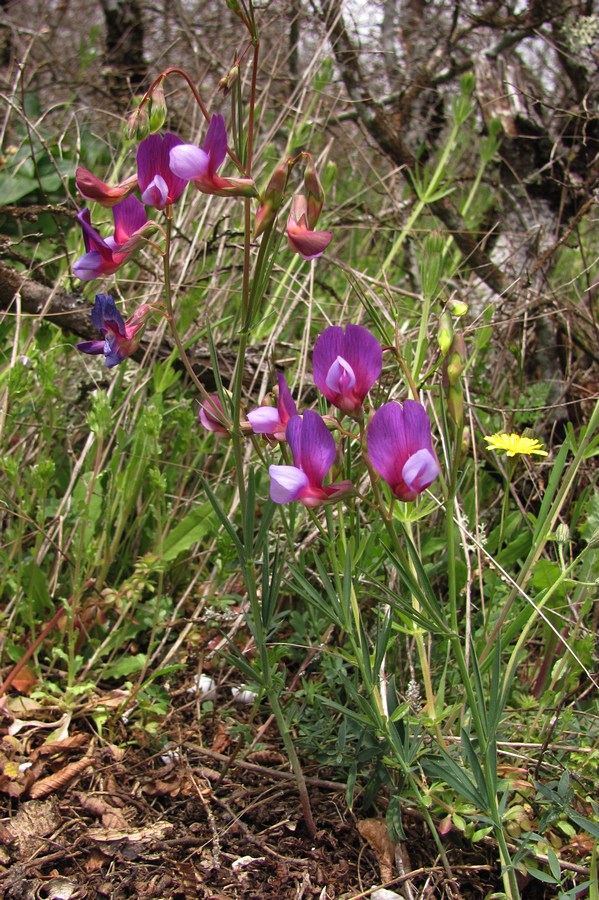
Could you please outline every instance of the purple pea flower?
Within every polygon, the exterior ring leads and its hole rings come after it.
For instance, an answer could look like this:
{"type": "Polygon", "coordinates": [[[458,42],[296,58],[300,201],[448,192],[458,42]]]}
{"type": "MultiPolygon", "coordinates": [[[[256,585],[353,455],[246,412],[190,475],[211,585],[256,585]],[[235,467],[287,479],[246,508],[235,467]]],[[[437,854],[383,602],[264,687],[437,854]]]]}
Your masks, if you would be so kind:
{"type": "Polygon", "coordinates": [[[230,437],[230,432],[224,425],[222,420],[226,418],[221,401],[217,394],[210,394],[199,410],[198,418],[204,428],[218,436],[226,437],[230,437]]]}
{"type": "Polygon", "coordinates": [[[83,281],[88,281],[96,278],[113,274],[132,254],[142,242],[146,233],[155,226],[152,222],[148,222],[144,206],[135,196],[129,196],[112,208],[115,229],[113,236],[103,239],[93,227],[89,210],[85,208],[76,216],[82,228],[86,253],[76,261],[73,267],[73,273],[83,281]]]}
{"type": "Polygon", "coordinates": [[[182,140],[174,134],[169,132],[162,137],[158,134],[152,134],[140,143],[137,154],[138,185],[143,203],[161,210],[176,201],[186,187],[187,181],[174,174],[169,167],[169,157],[172,149],[183,144],[182,140]]]}
{"type": "Polygon", "coordinates": [[[110,368],[119,364],[126,358],[132,355],[138,348],[147,318],[153,310],[148,304],[141,304],[128,320],[124,321],[111,295],[97,294],[91,314],[92,323],[104,337],[100,340],[81,342],[76,345],[77,349],[88,354],[104,354],[106,358],[106,366],[110,368]]]}
{"type": "Polygon", "coordinates": [[[103,182],[84,167],[80,166],[76,171],[75,179],[77,188],[84,199],[96,202],[105,207],[111,208],[131,194],[138,187],[138,180],[136,175],[130,176],[122,182],[112,187],[103,182]]]}
{"type": "Polygon", "coordinates": [[[346,481],[324,486],[323,481],[333,465],[336,454],[335,442],[322,418],[315,412],[308,410],[302,416],[293,416],[287,424],[286,436],[291,448],[294,465],[271,465],[269,469],[270,479],[270,497],[275,503],[282,504],[300,500],[306,507],[316,507],[324,503],[335,501],[349,494],[353,489],[351,482],[346,481]]]}
{"type": "Polygon", "coordinates": [[[378,409],[369,425],[367,438],[369,458],[374,468],[390,486],[394,494],[402,501],[412,501],[436,479],[440,470],[432,445],[430,419],[421,403],[407,399],[402,406],[396,402],[389,402],[378,409]]]}
{"type": "Polygon", "coordinates": [[[257,434],[265,434],[271,436],[275,439],[281,441],[285,440],[287,424],[292,417],[297,415],[297,409],[286,381],[285,376],[281,373],[277,373],[278,387],[277,407],[263,405],[247,413],[247,417],[252,427],[253,432],[257,434]]]}
{"type": "Polygon", "coordinates": [[[207,135],[201,148],[191,144],[179,144],[170,150],[170,167],[173,174],[186,181],[192,181],[201,192],[222,196],[238,196],[253,197],[257,196],[254,180],[247,178],[223,178],[216,173],[224,161],[227,153],[227,142],[224,116],[216,114],[211,117],[207,135]]]}
{"type": "Polygon", "coordinates": [[[329,327],[319,336],[314,346],[313,357],[314,380],[318,388],[333,405],[350,415],[359,413],[366,395],[379,376],[382,368],[382,348],[378,341],[365,327],[351,324],[346,326],[345,332],[338,326],[329,327]]]}
{"type": "Polygon", "coordinates": [[[309,222],[309,211],[307,198],[303,195],[296,195],[292,200],[290,213],[287,224],[287,234],[289,248],[300,255],[303,259],[307,261],[320,257],[333,238],[332,231],[316,231],[309,222]]]}

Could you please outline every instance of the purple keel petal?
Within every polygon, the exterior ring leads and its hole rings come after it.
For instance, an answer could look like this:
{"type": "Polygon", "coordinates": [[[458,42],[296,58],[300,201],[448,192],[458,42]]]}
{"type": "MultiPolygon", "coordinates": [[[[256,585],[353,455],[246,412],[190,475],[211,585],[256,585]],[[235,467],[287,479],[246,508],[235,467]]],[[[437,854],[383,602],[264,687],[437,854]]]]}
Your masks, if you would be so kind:
{"type": "Polygon", "coordinates": [[[111,269],[111,265],[103,258],[99,252],[93,251],[85,254],[76,261],[73,265],[73,274],[83,281],[89,281],[99,277],[104,274],[110,274],[117,269],[111,269]]]}
{"type": "Polygon", "coordinates": [[[291,502],[299,498],[299,495],[309,486],[308,478],[302,470],[294,466],[279,465],[270,465],[269,472],[271,480],[270,485],[270,498],[276,503],[281,504],[291,502]]]}
{"type": "Polygon", "coordinates": [[[85,353],[95,355],[104,353],[105,344],[104,340],[96,340],[94,341],[77,342],[76,347],[77,349],[85,353]]]}

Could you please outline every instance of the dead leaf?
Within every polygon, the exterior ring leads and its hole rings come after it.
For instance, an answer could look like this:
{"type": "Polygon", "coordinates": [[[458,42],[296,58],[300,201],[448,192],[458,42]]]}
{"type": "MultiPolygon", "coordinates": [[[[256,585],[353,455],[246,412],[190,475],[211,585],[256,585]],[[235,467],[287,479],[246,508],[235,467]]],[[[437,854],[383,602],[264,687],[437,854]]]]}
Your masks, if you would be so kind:
{"type": "Polygon", "coordinates": [[[224,725],[222,723],[218,723],[216,731],[211,749],[213,752],[222,753],[230,746],[231,740],[225,729],[224,725]]]}
{"type": "Polygon", "coordinates": [[[361,836],[370,846],[376,856],[380,871],[382,883],[392,881],[394,876],[395,846],[388,833],[384,819],[367,819],[357,822],[357,829],[361,836]]]}
{"type": "Polygon", "coordinates": [[[75,762],[69,764],[62,769],[45,778],[41,779],[32,785],[29,791],[29,795],[33,799],[44,797],[59,790],[65,786],[88,767],[94,764],[94,759],[90,757],[86,757],[75,762]]]}
{"type": "Polygon", "coordinates": [[[157,823],[138,830],[97,828],[88,830],[88,838],[100,845],[99,849],[106,855],[118,855],[128,860],[135,859],[155,846],[160,847],[161,843],[173,833],[175,827],[169,823],[157,823]]]}
{"type": "Polygon", "coordinates": [[[34,686],[37,684],[37,676],[28,665],[24,665],[16,676],[12,680],[12,687],[18,692],[22,694],[29,694],[34,686]]]}

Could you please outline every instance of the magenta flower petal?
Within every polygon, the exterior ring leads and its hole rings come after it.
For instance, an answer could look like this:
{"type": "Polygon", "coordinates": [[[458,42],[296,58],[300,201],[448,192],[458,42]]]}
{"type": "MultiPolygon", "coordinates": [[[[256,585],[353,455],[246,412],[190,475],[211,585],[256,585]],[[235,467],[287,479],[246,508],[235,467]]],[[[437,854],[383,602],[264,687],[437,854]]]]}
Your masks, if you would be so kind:
{"type": "Polygon", "coordinates": [[[230,437],[230,433],[221,420],[220,416],[225,417],[223,406],[217,394],[211,394],[202,405],[199,411],[198,417],[201,424],[208,430],[218,435],[230,437]]]}
{"type": "Polygon", "coordinates": [[[315,412],[307,410],[301,419],[295,417],[290,420],[287,427],[287,439],[292,449],[295,464],[300,466],[307,476],[311,485],[321,486],[324,478],[331,468],[335,459],[336,451],[334,440],[322,418],[315,412]],[[290,427],[299,419],[301,426],[299,440],[295,439],[295,447],[289,434],[290,427]],[[299,449],[299,460],[296,456],[296,449],[299,449]]]}
{"type": "Polygon", "coordinates": [[[319,389],[329,401],[338,408],[350,414],[358,413],[367,394],[379,376],[382,368],[382,348],[378,341],[364,326],[346,325],[345,333],[340,327],[334,326],[327,328],[318,338],[314,346],[313,357],[314,380],[319,389]]]}
{"type": "Polygon", "coordinates": [[[114,234],[114,238],[117,246],[122,246],[144,227],[147,222],[147,217],[143,203],[134,196],[130,196],[113,207],[113,214],[115,227],[114,234]]]}
{"type": "Polygon", "coordinates": [[[89,170],[81,166],[76,169],[75,181],[80,194],[87,200],[95,201],[105,207],[112,207],[131,193],[137,186],[137,176],[129,176],[125,181],[115,186],[111,187],[92,174],[89,170]]]}
{"type": "Polygon", "coordinates": [[[77,218],[82,229],[85,248],[88,253],[97,252],[108,258],[112,257],[112,252],[108,246],[91,224],[91,214],[89,209],[85,208],[78,213],[77,218]]]}
{"type": "Polygon", "coordinates": [[[227,151],[227,142],[225,121],[223,115],[216,114],[211,117],[209,127],[204,141],[202,147],[208,156],[210,161],[209,168],[209,175],[214,175],[216,171],[224,161],[227,151]]]}
{"type": "Polygon", "coordinates": [[[183,143],[180,138],[170,132],[162,136],[155,134],[151,135],[139,144],[137,156],[138,182],[143,202],[160,209],[176,201],[186,186],[187,180],[176,175],[169,166],[170,152],[183,143]]]}
{"type": "Polygon", "coordinates": [[[288,245],[290,249],[298,254],[306,261],[320,257],[333,238],[332,232],[328,231],[311,231],[304,227],[292,223],[287,226],[288,245]]]}
{"type": "Polygon", "coordinates": [[[398,403],[392,402],[385,404],[376,411],[368,430],[368,451],[370,460],[374,468],[390,486],[398,498],[405,501],[413,500],[434,481],[439,473],[439,467],[432,446],[430,421],[424,407],[416,401],[406,400],[402,408],[398,403]]]}
{"type": "Polygon", "coordinates": [[[291,502],[299,498],[303,491],[308,488],[309,483],[307,475],[299,468],[295,466],[281,465],[271,465],[269,468],[270,480],[270,496],[273,502],[280,504],[291,502]]]}
{"type": "Polygon", "coordinates": [[[281,421],[285,426],[290,418],[297,415],[297,409],[284,375],[279,372],[277,376],[279,391],[278,402],[277,407],[281,421]]]}

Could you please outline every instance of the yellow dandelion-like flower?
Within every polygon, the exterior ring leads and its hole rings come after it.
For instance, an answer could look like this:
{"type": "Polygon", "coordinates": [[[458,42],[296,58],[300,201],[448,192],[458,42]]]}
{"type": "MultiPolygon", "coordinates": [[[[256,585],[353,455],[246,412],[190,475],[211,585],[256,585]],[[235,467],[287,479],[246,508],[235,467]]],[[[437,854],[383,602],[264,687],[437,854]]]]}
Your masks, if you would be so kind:
{"type": "Polygon", "coordinates": [[[513,457],[517,455],[531,455],[548,456],[547,451],[543,449],[543,444],[539,440],[523,436],[513,433],[498,433],[484,438],[487,442],[490,448],[500,451],[504,451],[508,457],[513,457]]]}

